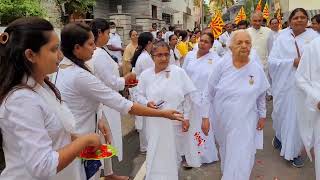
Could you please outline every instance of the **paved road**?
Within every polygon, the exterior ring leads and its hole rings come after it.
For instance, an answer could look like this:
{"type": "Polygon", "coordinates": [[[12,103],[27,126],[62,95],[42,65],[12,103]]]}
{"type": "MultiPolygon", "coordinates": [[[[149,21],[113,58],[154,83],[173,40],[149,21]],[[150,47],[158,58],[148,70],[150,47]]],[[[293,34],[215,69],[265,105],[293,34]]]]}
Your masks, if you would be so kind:
{"type": "MultiPolygon", "coordinates": [[[[264,150],[258,151],[256,155],[256,162],[252,174],[251,180],[315,180],[314,165],[307,159],[305,167],[298,169],[293,167],[279,156],[279,151],[274,149],[271,144],[271,142],[274,133],[272,129],[272,121],[270,117],[271,107],[272,106],[268,105],[268,119],[264,133],[264,150]]],[[[120,163],[115,163],[114,167],[116,172],[122,174],[133,176],[137,173],[145,159],[145,156],[138,155],[139,145],[139,141],[138,136],[136,132],[130,132],[126,137],[124,141],[124,147],[125,151],[124,161],[120,163]]],[[[180,169],[180,180],[217,180],[221,178],[220,167],[220,162],[202,166],[201,168],[194,168],[191,170],[184,170],[180,169]]]]}

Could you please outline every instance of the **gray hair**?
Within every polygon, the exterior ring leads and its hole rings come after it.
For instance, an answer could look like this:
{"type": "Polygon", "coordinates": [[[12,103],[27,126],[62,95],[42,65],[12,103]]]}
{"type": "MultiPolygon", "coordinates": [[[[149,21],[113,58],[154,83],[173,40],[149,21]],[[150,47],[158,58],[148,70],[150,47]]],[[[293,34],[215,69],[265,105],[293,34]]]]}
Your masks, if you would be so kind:
{"type": "Polygon", "coordinates": [[[250,35],[247,30],[243,29],[238,29],[240,30],[237,30],[233,32],[232,33],[230,39],[229,47],[231,47],[235,42],[236,37],[240,34],[244,33],[248,35],[251,42],[252,42],[252,39],[250,35]]]}
{"type": "Polygon", "coordinates": [[[258,16],[262,18],[263,18],[263,16],[262,12],[254,12],[251,16],[251,21],[254,16],[258,16]]]}

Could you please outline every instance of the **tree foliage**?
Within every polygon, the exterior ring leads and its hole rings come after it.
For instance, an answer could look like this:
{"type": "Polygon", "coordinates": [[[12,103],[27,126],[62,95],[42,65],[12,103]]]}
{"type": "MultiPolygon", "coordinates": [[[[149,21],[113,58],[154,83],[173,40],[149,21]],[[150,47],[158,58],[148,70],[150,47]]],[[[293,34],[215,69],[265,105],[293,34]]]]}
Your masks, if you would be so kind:
{"type": "Polygon", "coordinates": [[[97,0],[57,0],[59,4],[64,4],[65,8],[65,10],[69,15],[73,13],[79,13],[84,14],[92,10],[90,9],[95,5],[96,1],[97,0]]]}
{"type": "Polygon", "coordinates": [[[33,16],[38,16],[42,17],[46,15],[46,14],[45,10],[41,7],[40,2],[40,0],[1,0],[0,3],[0,20],[1,24],[7,24],[18,18],[22,17],[33,16]]]}

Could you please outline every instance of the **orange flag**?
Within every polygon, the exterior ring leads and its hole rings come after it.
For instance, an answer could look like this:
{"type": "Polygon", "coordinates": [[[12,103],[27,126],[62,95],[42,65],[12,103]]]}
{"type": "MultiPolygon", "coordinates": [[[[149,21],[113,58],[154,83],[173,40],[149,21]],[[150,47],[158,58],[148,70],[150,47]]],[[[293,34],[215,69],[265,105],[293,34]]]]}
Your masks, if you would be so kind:
{"type": "Polygon", "coordinates": [[[222,17],[222,15],[220,11],[216,11],[215,15],[212,19],[209,25],[209,26],[212,30],[212,32],[215,38],[219,37],[222,33],[223,27],[224,27],[224,23],[222,17]]]}
{"type": "Polygon", "coordinates": [[[277,18],[279,22],[279,28],[282,29],[282,22],[281,11],[279,8],[277,11],[277,18]]]}
{"type": "Polygon", "coordinates": [[[238,21],[245,20],[246,20],[246,14],[243,6],[242,6],[237,15],[235,18],[234,22],[237,24],[240,22],[238,21]]]}
{"type": "Polygon", "coordinates": [[[259,0],[258,4],[257,4],[255,12],[256,10],[256,12],[260,11],[261,13],[262,9],[262,4],[261,0],[259,0]]]}
{"type": "Polygon", "coordinates": [[[263,10],[263,18],[267,19],[268,21],[269,17],[269,13],[270,15],[269,11],[268,4],[266,3],[263,10]]]}

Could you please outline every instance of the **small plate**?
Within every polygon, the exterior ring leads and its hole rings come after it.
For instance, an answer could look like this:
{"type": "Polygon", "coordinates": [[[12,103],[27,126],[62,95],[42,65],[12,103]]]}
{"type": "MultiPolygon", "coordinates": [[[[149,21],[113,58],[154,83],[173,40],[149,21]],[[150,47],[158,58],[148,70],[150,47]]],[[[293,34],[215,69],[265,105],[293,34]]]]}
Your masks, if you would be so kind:
{"type": "Polygon", "coordinates": [[[92,147],[88,147],[81,152],[79,156],[79,158],[83,159],[84,160],[98,160],[110,158],[116,155],[117,153],[117,152],[116,148],[110,145],[104,144],[100,146],[100,148],[96,151],[94,152],[90,149],[92,149],[92,147]]]}

